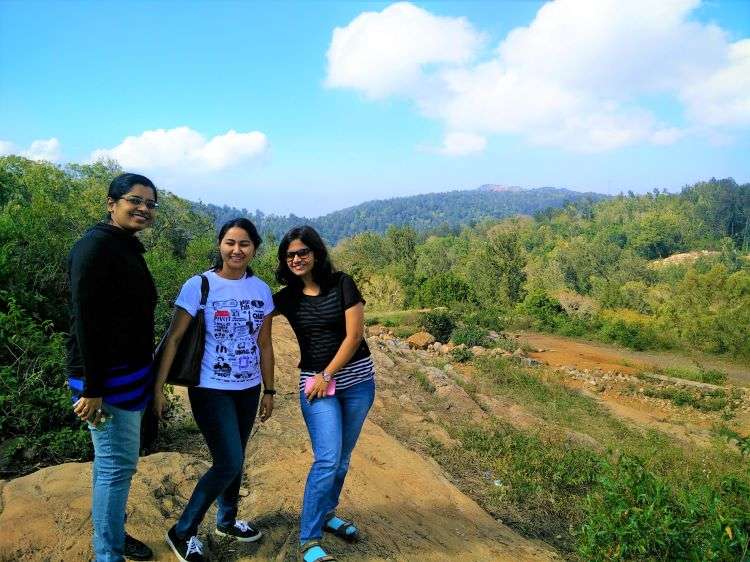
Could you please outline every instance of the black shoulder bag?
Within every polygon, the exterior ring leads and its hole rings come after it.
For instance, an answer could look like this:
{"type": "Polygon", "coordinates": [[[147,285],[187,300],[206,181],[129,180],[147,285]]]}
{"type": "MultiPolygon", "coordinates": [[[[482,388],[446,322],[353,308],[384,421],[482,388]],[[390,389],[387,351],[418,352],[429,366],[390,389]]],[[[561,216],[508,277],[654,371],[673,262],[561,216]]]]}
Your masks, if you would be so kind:
{"type": "MultiPolygon", "coordinates": [[[[209,283],[207,277],[201,274],[201,299],[200,304],[185,333],[179,345],[166,380],[169,384],[188,387],[198,385],[200,381],[201,366],[205,345],[205,316],[204,312],[209,292],[209,283]]],[[[163,348],[167,335],[166,333],[158,346],[155,356],[154,363],[157,369],[160,364],[163,348]]]]}

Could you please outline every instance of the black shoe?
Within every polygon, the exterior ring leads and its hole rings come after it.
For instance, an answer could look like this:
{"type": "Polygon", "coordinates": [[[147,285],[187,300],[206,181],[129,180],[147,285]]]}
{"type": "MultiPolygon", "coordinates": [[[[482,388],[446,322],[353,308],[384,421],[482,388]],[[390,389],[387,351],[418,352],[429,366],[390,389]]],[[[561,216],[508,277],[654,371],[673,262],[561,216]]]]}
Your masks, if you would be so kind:
{"type": "Polygon", "coordinates": [[[144,543],[126,533],[125,537],[124,556],[130,560],[143,561],[153,560],[153,551],[144,543]]]}
{"type": "Polygon", "coordinates": [[[203,550],[203,546],[200,540],[195,535],[181,540],[176,533],[174,525],[168,532],[166,536],[166,541],[180,562],[204,562],[203,550]]]}
{"type": "Polygon", "coordinates": [[[231,537],[242,542],[253,542],[261,538],[262,532],[256,528],[249,522],[241,520],[236,520],[233,526],[217,526],[215,531],[217,535],[231,537]]]}

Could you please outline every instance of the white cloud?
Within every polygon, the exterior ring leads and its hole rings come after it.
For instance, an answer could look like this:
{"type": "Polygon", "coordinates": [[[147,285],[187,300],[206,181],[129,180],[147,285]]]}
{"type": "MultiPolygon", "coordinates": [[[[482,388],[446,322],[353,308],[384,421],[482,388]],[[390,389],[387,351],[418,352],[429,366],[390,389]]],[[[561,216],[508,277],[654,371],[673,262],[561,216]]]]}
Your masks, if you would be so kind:
{"type": "Polygon", "coordinates": [[[60,160],[61,156],[61,146],[59,141],[56,137],[44,140],[36,140],[32,142],[28,150],[21,152],[21,155],[32,160],[45,160],[51,162],[56,162],[60,160]]]}
{"type": "Polygon", "coordinates": [[[483,151],[486,147],[487,142],[484,137],[472,133],[452,132],[445,135],[442,146],[437,152],[449,156],[462,156],[483,151]]]}
{"type": "MultiPolygon", "coordinates": [[[[463,18],[439,18],[408,3],[395,4],[378,13],[362,13],[346,27],[335,29],[329,53],[328,85],[355,89],[372,98],[401,93],[411,99],[423,115],[441,121],[447,129],[481,137],[498,134],[519,135],[528,142],[580,151],[602,151],[639,143],[671,144],[692,131],[705,131],[705,127],[733,127],[750,125],[750,39],[731,44],[722,28],[689,20],[699,0],[629,0],[559,0],[543,5],[530,25],[513,29],[491,53],[482,53],[483,36],[463,18]],[[683,103],[688,121],[684,130],[663,121],[649,108],[648,99],[661,98],[683,103]],[[439,45],[426,56],[413,45],[422,41],[439,45]],[[420,22],[440,21],[431,36],[420,22]],[[449,52],[460,54],[450,59],[441,54],[449,52]],[[432,36],[441,36],[439,42],[428,42],[432,36]]],[[[447,142],[440,153],[458,154],[447,150],[447,142]]]]}
{"type": "Polygon", "coordinates": [[[735,127],[750,126],[750,39],[745,39],[730,46],[725,64],[707,76],[686,85],[681,92],[689,113],[695,121],[708,126],[724,126],[735,127]]]}
{"type": "Polygon", "coordinates": [[[22,150],[13,143],[9,141],[0,140],[0,156],[5,155],[16,154],[32,160],[55,162],[59,161],[61,157],[61,146],[59,140],[55,137],[48,139],[44,139],[34,140],[27,150],[22,150]]]}
{"type": "Polygon", "coordinates": [[[333,87],[348,87],[360,90],[370,98],[378,98],[397,93],[413,93],[415,89],[424,88],[426,76],[422,66],[437,64],[463,64],[470,61],[483,41],[483,36],[475,31],[465,18],[440,17],[406,2],[392,4],[381,12],[366,12],[361,14],[346,27],[335,29],[327,55],[328,61],[327,85],[333,87]]]}
{"type": "Polygon", "coordinates": [[[14,143],[8,141],[0,140],[0,156],[3,156],[13,154],[16,152],[14,143]]]}
{"type": "Polygon", "coordinates": [[[222,170],[262,156],[270,148],[266,135],[257,131],[242,133],[231,130],[224,134],[208,139],[196,131],[187,127],[178,127],[170,130],[161,129],[146,131],[138,136],[129,136],[118,145],[112,148],[95,150],[91,155],[91,161],[109,158],[115,159],[123,167],[143,170],[202,171],[213,171],[222,170]]]}

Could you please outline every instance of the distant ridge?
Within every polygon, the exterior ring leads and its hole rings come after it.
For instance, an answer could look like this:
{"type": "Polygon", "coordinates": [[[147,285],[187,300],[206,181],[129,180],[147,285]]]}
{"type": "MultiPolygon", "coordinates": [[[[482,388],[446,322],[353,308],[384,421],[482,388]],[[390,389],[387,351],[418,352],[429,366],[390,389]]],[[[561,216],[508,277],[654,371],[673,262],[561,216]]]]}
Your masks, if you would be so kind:
{"type": "Polygon", "coordinates": [[[503,192],[515,192],[524,191],[524,188],[517,186],[511,186],[496,184],[484,184],[477,189],[480,191],[503,192]]]}
{"type": "Polygon", "coordinates": [[[521,214],[532,215],[549,208],[559,208],[569,203],[582,200],[597,201],[609,197],[603,194],[577,192],[562,188],[547,187],[532,189],[494,184],[486,184],[476,189],[424,194],[370,201],[314,218],[309,217],[268,215],[259,210],[251,212],[246,209],[200,203],[193,204],[196,209],[212,216],[217,226],[236,216],[248,216],[264,234],[272,233],[277,239],[293,226],[307,224],[313,225],[330,244],[364,231],[383,233],[390,225],[401,226],[409,225],[419,231],[431,231],[448,232],[489,219],[498,219],[521,214]]]}

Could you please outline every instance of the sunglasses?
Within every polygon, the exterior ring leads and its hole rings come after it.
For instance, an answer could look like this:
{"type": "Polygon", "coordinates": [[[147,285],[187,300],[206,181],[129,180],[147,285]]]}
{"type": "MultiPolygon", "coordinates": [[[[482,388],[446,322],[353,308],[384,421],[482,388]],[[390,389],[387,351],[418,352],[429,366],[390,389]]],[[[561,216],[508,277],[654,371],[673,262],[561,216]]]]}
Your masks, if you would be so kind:
{"type": "Polygon", "coordinates": [[[303,248],[296,251],[287,251],[286,256],[287,261],[291,261],[294,260],[295,256],[299,257],[301,259],[305,259],[311,254],[311,250],[308,248],[303,248]]]}
{"type": "Polygon", "coordinates": [[[123,196],[118,199],[123,199],[128,202],[137,207],[143,204],[150,210],[156,209],[160,206],[156,201],[149,199],[145,199],[141,197],[137,196],[123,196]]]}

